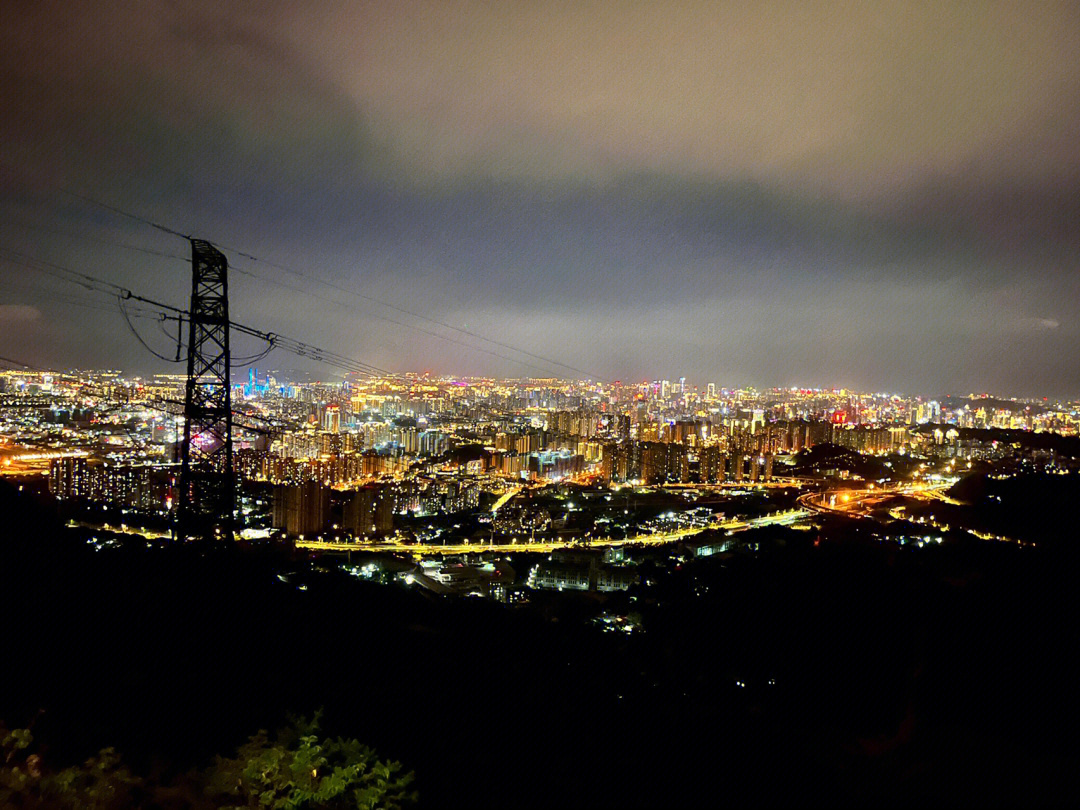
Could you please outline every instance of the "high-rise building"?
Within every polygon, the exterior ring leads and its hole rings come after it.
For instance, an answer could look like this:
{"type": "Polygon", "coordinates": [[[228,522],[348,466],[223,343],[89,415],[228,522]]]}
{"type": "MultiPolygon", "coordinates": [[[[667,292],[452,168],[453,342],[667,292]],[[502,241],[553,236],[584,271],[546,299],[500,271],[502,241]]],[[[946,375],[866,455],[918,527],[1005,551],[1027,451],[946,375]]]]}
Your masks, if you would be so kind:
{"type": "Polygon", "coordinates": [[[91,477],[87,459],[80,457],[66,457],[52,460],[48,485],[50,493],[56,498],[84,498],[90,496],[90,489],[91,477]]]}
{"type": "Polygon", "coordinates": [[[343,527],[357,537],[389,534],[393,528],[393,516],[395,500],[393,492],[389,486],[368,485],[358,490],[346,504],[343,514],[343,527]]]}
{"type": "Polygon", "coordinates": [[[647,484],[654,484],[663,482],[667,475],[667,453],[665,444],[657,442],[639,443],[640,447],[641,468],[640,479],[647,484]]]}
{"type": "Polygon", "coordinates": [[[335,433],[340,433],[341,415],[339,405],[332,404],[327,406],[323,416],[323,426],[325,430],[335,433]]]}
{"type": "Polygon", "coordinates": [[[639,441],[655,441],[659,440],[660,434],[660,425],[656,422],[650,421],[639,423],[638,428],[638,435],[637,437],[639,441]]]}
{"type": "Polygon", "coordinates": [[[669,444],[667,448],[667,481],[675,483],[687,483],[689,479],[689,469],[688,450],[685,445],[677,444],[669,444]]]}
{"type": "Polygon", "coordinates": [[[752,415],[750,427],[751,433],[756,433],[765,423],[764,409],[756,409],[752,411],[752,415]]]}
{"type": "Polygon", "coordinates": [[[329,522],[329,489],[316,480],[297,485],[285,485],[274,487],[273,526],[277,529],[284,529],[287,535],[296,536],[307,534],[316,534],[324,530],[329,522]]]}
{"type": "Polygon", "coordinates": [[[426,430],[419,434],[418,441],[418,453],[423,456],[438,455],[446,451],[448,444],[447,435],[441,431],[435,430],[426,430]]]}
{"type": "Polygon", "coordinates": [[[406,454],[414,455],[418,453],[419,449],[419,433],[415,427],[408,427],[402,430],[401,441],[402,448],[406,454]]]}
{"type": "Polygon", "coordinates": [[[700,426],[696,420],[690,419],[679,419],[671,427],[670,441],[677,443],[689,443],[691,436],[701,437],[699,432],[700,426]]]}
{"type": "Polygon", "coordinates": [[[702,483],[721,483],[724,479],[726,458],[719,445],[710,445],[701,449],[699,453],[699,478],[702,483]]]}

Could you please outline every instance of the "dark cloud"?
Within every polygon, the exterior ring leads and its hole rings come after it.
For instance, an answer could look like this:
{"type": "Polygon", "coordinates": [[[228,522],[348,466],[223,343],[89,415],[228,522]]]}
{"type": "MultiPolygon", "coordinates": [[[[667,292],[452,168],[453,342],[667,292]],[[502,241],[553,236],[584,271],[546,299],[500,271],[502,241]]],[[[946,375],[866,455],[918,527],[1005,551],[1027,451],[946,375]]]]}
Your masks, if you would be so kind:
{"type": "MultiPolygon", "coordinates": [[[[248,320],[388,366],[463,372],[536,373],[533,367],[445,341],[390,319],[473,343],[476,339],[372,302],[372,298],[610,377],[691,376],[701,382],[776,384],[842,383],[861,387],[1076,394],[1080,378],[1071,361],[1080,345],[1080,62],[1080,18],[1073,3],[1004,4],[426,3],[84,3],[14,3],[0,38],[1,136],[5,145],[0,245],[95,272],[181,302],[186,290],[186,264],[111,247],[116,240],[175,253],[183,244],[55,191],[56,183],[359,291],[366,299],[234,255],[235,264],[262,277],[234,274],[234,310],[248,320]]],[[[113,317],[86,311],[77,330],[55,319],[68,310],[59,284],[7,265],[0,272],[10,302],[40,307],[48,323],[25,348],[58,363],[146,365],[113,317]]]]}
{"type": "Polygon", "coordinates": [[[40,316],[40,312],[36,307],[23,304],[0,304],[0,323],[15,324],[28,322],[37,320],[40,316]]]}

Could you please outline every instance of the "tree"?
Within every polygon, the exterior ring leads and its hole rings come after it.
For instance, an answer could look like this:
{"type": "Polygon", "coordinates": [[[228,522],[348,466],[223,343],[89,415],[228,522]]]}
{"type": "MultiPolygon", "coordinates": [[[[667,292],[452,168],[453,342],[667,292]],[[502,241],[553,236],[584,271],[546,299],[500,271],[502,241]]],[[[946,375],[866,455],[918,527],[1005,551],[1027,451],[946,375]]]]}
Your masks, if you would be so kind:
{"type": "Polygon", "coordinates": [[[135,806],[133,795],[143,783],[122,764],[118,754],[111,748],[104,749],[81,765],[73,766],[55,773],[47,772],[39,754],[31,752],[33,737],[30,729],[14,729],[10,731],[0,724],[0,794],[0,807],[26,808],[49,807],[76,808],[80,810],[105,810],[135,806]]]}
{"type": "Polygon", "coordinates": [[[125,767],[116,751],[107,747],[80,765],[52,772],[32,747],[34,740],[30,729],[9,730],[0,722],[0,807],[33,810],[40,808],[70,808],[74,810],[120,810],[160,804],[166,798],[194,808],[270,808],[274,810],[335,810],[342,807],[363,810],[396,810],[415,803],[417,793],[409,790],[414,774],[402,772],[401,763],[380,761],[373,750],[352,739],[320,739],[317,733],[319,714],[310,721],[295,719],[272,740],[261,730],[238,749],[236,758],[218,758],[211,769],[182,778],[178,786],[167,786],[141,779],[125,767]]]}
{"type": "Polygon", "coordinates": [[[260,731],[239,748],[235,759],[219,758],[207,774],[207,793],[221,801],[233,800],[236,804],[220,805],[241,808],[272,808],[276,810],[299,810],[303,808],[358,808],[362,810],[395,810],[413,803],[417,794],[408,790],[414,774],[402,772],[401,763],[380,761],[373,750],[352,739],[318,739],[318,712],[310,722],[294,717],[291,727],[278,731],[272,743],[265,731],[260,731]]]}

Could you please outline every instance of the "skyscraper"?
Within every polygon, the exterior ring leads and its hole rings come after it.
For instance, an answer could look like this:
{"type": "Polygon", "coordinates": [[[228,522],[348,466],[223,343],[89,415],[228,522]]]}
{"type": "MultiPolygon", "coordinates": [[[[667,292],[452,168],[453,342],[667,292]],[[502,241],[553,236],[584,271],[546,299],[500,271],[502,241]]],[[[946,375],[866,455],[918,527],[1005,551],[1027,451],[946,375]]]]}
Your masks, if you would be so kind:
{"type": "Polygon", "coordinates": [[[282,529],[290,536],[317,533],[324,530],[329,520],[330,505],[329,490],[316,481],[311,481],[298,485],[286,485],[274,487],[273,524],[275,528],[282,529]]]}
{"type": "Polygon", "coordinates": [[[58,498],[84,498],[89,496],[91,478],[87,460],[81,457],[63,457],[52,461],[48,487],[51,494],[58,498]]]}
{"type": "Polygon", "coordinates": [[[340,433],[340,428],[341,417],[339,405],[331,404],[326,407],[323,421],[325,430],[335,433],[340,433]]]}
{"type": "Polygon", "coordinates": [[[394,496],[389,487],[373,485],[369,485],[358,490],[345,506],[343,517],[344,527],[358,537],[370,535],[384,535],[392,531],[393,526],[394,496]]]}

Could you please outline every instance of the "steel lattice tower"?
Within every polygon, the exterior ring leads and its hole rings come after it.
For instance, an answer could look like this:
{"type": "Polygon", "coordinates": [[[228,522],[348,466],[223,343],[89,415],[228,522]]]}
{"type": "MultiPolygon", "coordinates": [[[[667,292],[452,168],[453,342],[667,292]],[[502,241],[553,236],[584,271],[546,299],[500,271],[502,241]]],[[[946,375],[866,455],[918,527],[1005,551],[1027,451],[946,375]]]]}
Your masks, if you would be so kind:
{"type": "Polygon", "coordinates": [[[178,499],[177,539],[232,539],[235,510],[235,484],[233,464],[227,271],[227,258],[209,242],[191,239],[193,273],[184,414],[185,420],[178,499]]]}

